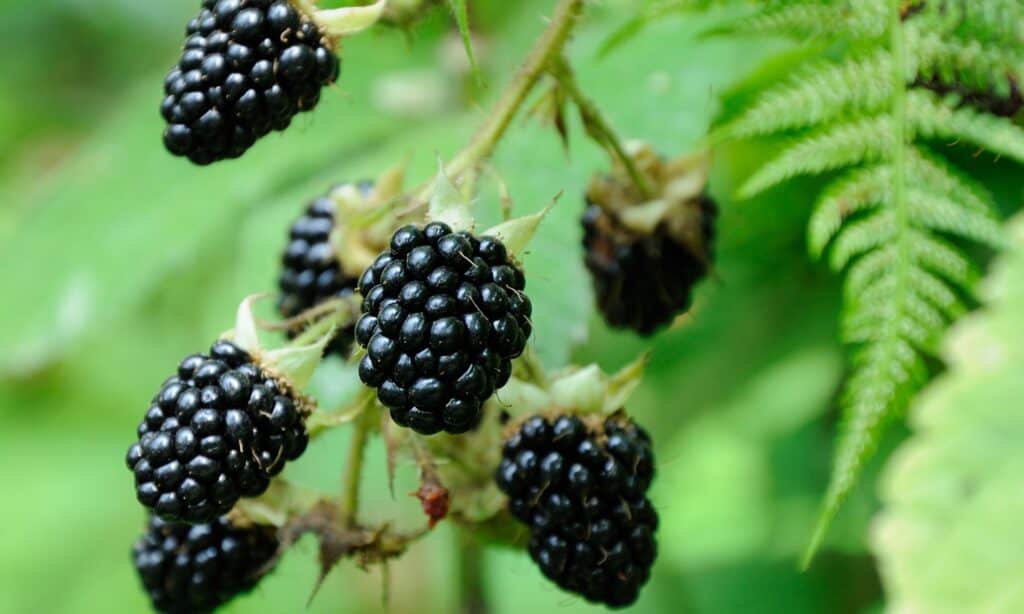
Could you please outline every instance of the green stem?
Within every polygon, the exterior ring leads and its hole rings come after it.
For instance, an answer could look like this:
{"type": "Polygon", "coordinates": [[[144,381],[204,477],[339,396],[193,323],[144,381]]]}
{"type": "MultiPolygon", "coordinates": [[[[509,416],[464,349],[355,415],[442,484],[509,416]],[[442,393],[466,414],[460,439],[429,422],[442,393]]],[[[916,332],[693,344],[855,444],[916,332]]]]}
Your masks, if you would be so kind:
{"type": "Polygon", "coordinates": [[[368,407],[354,422],[348,457],[343,477],[343,487],[341,503],[341,521],[344,527],[349,528],[355,526],[358,510],[361,479],[363,464],[370,426],[367,415],[372,413],[368,407]]]}
{"type": "Polygon", "coordinates": [[[646,179],[637,167],[634,160],[626,152],[621,140],[595,103],[585,95],[579,86],[573,70],[564,56],[560,56],[552,62],[550,73],[558,82],[564,92],[572,99],[578,110],[585,127],[600,144],[610,149],[626,171],[638,191],[645,201],[651,199],[654,195],[646,179]]]}
{"type": "MultiPolygon", "coordinates": [[[[466,148],[453,158],[446,167],[446,172],[453,180],[491,155],[526,99],[547,69],[549,63],[560,55],[582,10],[584,0],[560,0],[546,28],[519,69],[513,81],[506,87],[484,125],[479,130],[466,148]]],[[[414,204],[424,206],[433,192],[434,180],[415,192],[414,204]]]]}
{"type": "Polygon", "coordinates": [[[484,553],[483,548],[479,541],[462,528],[456,529],[454,546],[456,550],[458,590],[460,597],[460,611],[464,614],[487,614],[490,610],[486,599],[484,553]]]}

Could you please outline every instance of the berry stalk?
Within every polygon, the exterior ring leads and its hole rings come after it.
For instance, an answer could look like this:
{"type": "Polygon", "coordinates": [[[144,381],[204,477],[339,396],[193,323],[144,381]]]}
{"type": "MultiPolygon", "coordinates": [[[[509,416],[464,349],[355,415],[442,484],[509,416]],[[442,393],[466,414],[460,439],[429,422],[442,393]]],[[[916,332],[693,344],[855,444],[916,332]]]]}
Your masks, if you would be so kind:
{"type": "Polygon", "coordinates": [[[486,598],[484,554],[482,544],[464,529],[460,528],[454,535],[457,560],[457,578],[460,596],[460,611],[464,614],[487,614],[491,611],[486,598]]]}
{"type": "MultiPolygon", "coordinates": [[[[491,155],[526,99],[554,59],[560,56],[583,9],[583,0],[560,0],[547,27],[520,67],[514,80],[506,87],[486,122],[478,131],[467,147],[454,157],[446,167],[447,174],[454,180],[463,173],[471,169],[491,155]]],[[[414,205],[418,207],[425,206],[434,190],[436,178],[415,192],[414,205]]]]}
{"type": "Polygon", "coordinates": [[[626,151],[620,139],[608,121],[593,101],[584,94],[576,80],[573,70],[565,57],[561,54],[551,62],[550,74],[556,79],[563,92],[569,96],[579,111],[584,127],[594,140],[611,151],[623,166],[641,196],[646,201],[654,198],[654,193],[633,159],[626,151]]]}
{"type": "Polygon", "coordinates": [[[365,450],[371,425],[370,420],[373,415],[365,405],[364,410],[354,421],[348,457],[343,475],[343,488],[341,502],[341,516],[340,520],[343,527],[352,529],[356,524],[363,463],[365,455],[365,450]]]}

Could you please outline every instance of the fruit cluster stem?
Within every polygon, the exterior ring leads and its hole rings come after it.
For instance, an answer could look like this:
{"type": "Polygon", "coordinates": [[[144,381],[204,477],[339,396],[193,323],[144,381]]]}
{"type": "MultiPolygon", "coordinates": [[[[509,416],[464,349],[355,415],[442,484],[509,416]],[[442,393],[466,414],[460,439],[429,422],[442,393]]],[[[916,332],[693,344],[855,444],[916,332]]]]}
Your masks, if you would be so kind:
{"type": "Polygon", "coordinates": [[[634,185],[645,201],[653,198],[654,194],[647,181],[625,149],[620,139],[607,119],[593,101],[585,95],[579,86],[573,70],[564,56],[560,56],[551,62],[550,72],[564,92],[573,101],[579,112],[584,125],[595,140],[610,149],[626,171],[634,185]]]}
{"type": "MultiPolygon", "coordinates": [[[[547,70],[550,63],[559,58],[582,11],[584,0],[560,0],[556,7],[547,27],[535,44],[518,70],[514,80],[506,87],[488,118],[467,146],[449,162],[446,168],[447,173],[453,180],[463,173],[473,168],[491,155],[526,99],[547,70]]],[[[431,181],[415,193],[414,204],[421,206],[427,202],[433,192],[435,181],[431,181]]]]}
{"type": "Polygon", "coordinates": [[[354,421],[348,457],[343,475],[343,486],[341,502],[341,522],[343,527],[350,528],[355,527],[357,518],[362,470],[370,426],[370,422],[367,416],[372,410],[368,408],[354,421]]]}
{"type": "Polygon", "coordinates": [[[464,614],[487,614],[490,610],[487,601],[484,583],[485,573],[483,548],[479,541],[460,527],[454,535],[458,570],[457,576],[460,598],[460,611],[464,614]]]}

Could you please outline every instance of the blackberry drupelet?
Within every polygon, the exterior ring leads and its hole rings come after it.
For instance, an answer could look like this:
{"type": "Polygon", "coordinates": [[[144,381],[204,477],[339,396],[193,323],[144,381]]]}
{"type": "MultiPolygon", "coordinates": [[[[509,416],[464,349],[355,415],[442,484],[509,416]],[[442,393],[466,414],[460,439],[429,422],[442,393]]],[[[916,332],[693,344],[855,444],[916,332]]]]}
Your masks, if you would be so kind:
{"type": "Polygon", "coordinates": [[[368,351],[359,365],[359,376],[365,384],[376,388],[380,402],[389,408],[393,421],[423,434],[466,432],[478,425],[483,402],[507,382],[511,374],[511,360],[522,353],[532,329],[529,318],[532,307],[526,294],[524,273],[511,261],[503,243],[495,237],[477,237],[467,232],[454,232],[446,224],[435,222],[422,227],[406,226],[393,233],[389,250],[380,255],[360,279],[364,314],[356,325],[356,341],[368,351]]]}
{"type": "Polygon", "coordinates": [[[643,429],[621,415],[612,415],[600,422],[600,417],[564,415],[550,420],[542,416],[529,417],[505,443],[496,478],[499,488],[509,496],[509,511],[530,528],[529,553],[544,575],[564,589],[581,595],[588,600],[619,608],[634,602],[647,579],[656,556],[655,532],[659,520],[646,494],[654,475],[654,459],[649,437],[643,429]]]}
{"type": "Polygon", "coordinates": [[[146,531],[133,545],[133,564],[156,611],[177,614],[194,614],[210,611],[254,587],[278,549],[278,541],[272,528],[259,526],[235,527],[224,517],[205,524],[192,525],[168,523],[152,516],[146,531]]]}
{"type": "Polygon", "coordinates": [[[240,156],[259,139],[273,130],[285,130],[297,113],[313,109],[319,101],[321,87],[336,81],[339,71],[339,62],[333,51],[333,44],[315,23],[285,0],[203,0],[201,12],[187,25],[187,37],[181,57],[164,81],[165,96],[160,110],[167,123],[163,136],[166,148],[173,154],[186,157],[200,165],[240,156]]]}
{"type": "Polygon", "coordinates": [[[598,307],[608,323],[615,327],[631,329],[643,335],[649,335],[690,307],[692,287],[707,274],[714,234],[714,225],[717,209],[711,198],[703,194],[696,203],[699,216],[697,240],[685,241],[666,224],[660,224],[649,234],[639,233],[625,226],[615,210],[595,201],[588,195],[586,208],[582,220],[584,234],[585,264],[590,273],[598,307]]]}
{"type": "MultiPolygon", "coordinates": [[[[358,279],[345,274],[329,237],[333,228],[337,204],[328,195],[313,201],[302,215],[290,227],[290,240],[282,257],[282,270],[278,283],[281,294],[276,307],[283,318],[293,318],[327,300],[351,296],[355,291],[358,279]]],[[[353,340],[354,325],[339,331],[324,351],[344,357],[348,355],[353,340]]],[[[286,332],[289,338],[294,338],[303,329],[299,326],[286,332]]],[[[360,184],[360,188],[366,191],[370,188],[370,184],[360,184]]]]}
{"type": "Polygon", "coordinates": [[[209,355],[197,354],[186,357],[179,365],[177,374],[167,379],[155,397],[138,429],[138,441],[129,448],[125,461],[134,475],[138,501],[166,520],[194,523],[208,522],[230,510],[240,497],[257,497],[267,489],[270,479],[283,469],[285,462],[301,455],[308,443],[302,408],[286,387],[266,374],[247,353],[228,341],[214,342],[209,355]]]}

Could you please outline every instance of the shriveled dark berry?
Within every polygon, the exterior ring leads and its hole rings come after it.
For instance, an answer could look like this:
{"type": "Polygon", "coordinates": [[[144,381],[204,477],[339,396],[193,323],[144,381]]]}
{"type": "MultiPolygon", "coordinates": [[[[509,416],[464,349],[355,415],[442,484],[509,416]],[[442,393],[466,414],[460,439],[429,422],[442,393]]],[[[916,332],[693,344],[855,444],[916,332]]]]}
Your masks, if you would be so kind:
{"type": "MultiPolygon", "coordinates": [[[[339,260],[330,239],[335,220],[336,202],[326,195],[310,202],[303,215],[293,222],[289,231],[289,241],[281,257],[282,267],[278,282],[280,294],[277,304],[278,311],[283,318],[293,318],[328,300],[351,296],[355,291],[358,280],[346,273],[339,260]]],[[[349,354],[356,331],[354,325],[337,331],[325,351],[346,358],[349,354]]],[[[303,330],[306,322],[287,330],[288,337],[293,338],[303,330]]],[[[365,195],[372,187],[372,183],[362,182],[357,186],[365,195]]]]}
{"type": "Polygon", "coordinates": [[[285,129],[296,114],[313,109],[319,100],[321,88],[337,80],[340,65],[329,38],[287,0],[205,0],[199,14],[187,25],[184,49],[177,64],[164,81],[165,98],[161,104],[161,113],[167,123],[163,139],[166,147],[173,155],[184,156],[199,165],[241,156],[259,139],[271,131],[285,129]]]}
{"type": "Polygon", "coordinates": [[[137,430],[138,440],[127,451],[126,463],[135,476],[136,496],[141,503],[164,520],[193,523],[210,522],[231,509],[240,497],[255,497],[265,492],[271,478],[282,470],[286,461],[293,460],[303,453],[308,442],[302,411],[296,400],[284,392],[275,380],[261,370],[247,353],[228,341],[221,340],[213,344],[208,355],[196,354],[181,360],[176,375],[167,379],[155,397],[137,430]]]}
{"type": "Polygon", "coordinates": [[[531,304],[524,291],[525,278],[499,239],[489,237],[478,238],[467,232],[454,232],[444,223],[431,223],[424,227],[406,226],[394,232],[389,248],[360,277],[364,314],[356,326],[357,340],[368,352],[358,367],[363,383],[378,388],[379,401],[390,409],[394,421],[426,435],[438,432],[462,433],[477,426],[483,403],[510,378],[511,360],[522,353],[532,329],[529,319],[531,304]]]}
{"type": "Polygon", "coordinates": [[[655,536],[658,518],[646,494],[654,474],[654,461],[649,437],[644,430],[622,415],[613,415],[601,421],[564,414],[551,420],[543,416],[530,417],[506,440],[495,478],[499,488],[509,497],[509,512],[530,528],[528,552],[543,574],[562,588],[611,607],[624,607],[634,602],[647,579],[657,551],[655,536]]]}
{"type": "Polygon", "coordinates": [[[631,329],[642,335],[649,335],[690,307],[692,288],[706,275],[710,260],[717,209],[713,201],[705,195],[699,201],[700,225],[695,234],[701,238],[686,245],[661,224],[651,234],[643,235],[632,231],[623,225],[615,212],[596,203],[588,196],[586,209],[582,219],[584,235],[585,264],[591,276],[597,304],[606,321],[613,327],[631,329]]]}
{"type": "MultiPolygon", "coordinates": [[[[134,544],[132,553],[134,566],[155,610],[173,614],[194,614],[208,612],[253,588],[267,571],[266,567],[280,546],[273,528],[261,526],[236,527],[224,516],[208,523],[193,525],[169,523],[154,516],[150,520],[145,532],[134,544]]],[[[195,480],[185,479],[186,488],[198,491],[202,488],[195,480]]]]}

